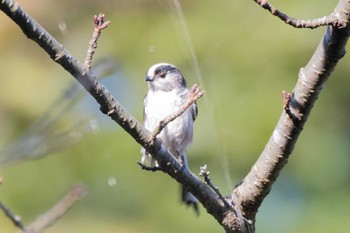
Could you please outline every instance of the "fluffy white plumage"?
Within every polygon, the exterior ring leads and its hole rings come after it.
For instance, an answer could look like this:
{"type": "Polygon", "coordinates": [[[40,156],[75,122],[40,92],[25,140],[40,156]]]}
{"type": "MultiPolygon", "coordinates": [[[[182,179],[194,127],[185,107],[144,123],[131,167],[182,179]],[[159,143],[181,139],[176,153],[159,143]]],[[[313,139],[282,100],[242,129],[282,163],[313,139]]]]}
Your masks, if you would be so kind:
{"type": "MultiPolygon", "coordinates": [[[[152,132],[159,123],[161,121],[170,115],[175,113],[187,102],[189,95],[189,91],[186,86],[184,78],[175,66],[165,63],[161,63],[152,66],[147,73],[147,75],[149,90],[144,100],[144,126],[152,132]],[[159,75],[165,72],[164,78],[159,75]],[[173,88],[169,89],[165,86],[172,86],[173,88]]],[[[186,158],[180,158],[186,155],[186,147],[192,142],[193,132],[193,123],[197,113],[195,104],[193,104],[180,116],[166,126],[158,136],[173,156],[186,160],[181,161],[187,164],[186,158]]],[[[153,159],[144,152],[141,162],[148,165],[148,161],[153,159]]]]}
{"type": "MultiPolygon", "coordinates": [[[[190,92],[186,85],[185,80],[179,70],[173,65],[165,63],[160,63],[150,67],[147,73],[146,81],[148,82],[148,92],[144,100],[144,126],[152,132],[158,124],[168,116],[177,112],[183,107],[188,100],[190,92]]],[[[186,153],[187,146],[192,142],[193,134],[193,123],[197,115],[197,108],[196,104],[193,104],[181,115],[165,127],[158,136],[164,145],[174,157],[178,158],[181,163],[188,168],[186,153]]],[[[183,201],[194,206],[197,212],[197,200],[193,195],[185,190],[183,190],[183,201]]],[[[142,154],[141,163],[145,165],[158,166],[152,158],[142,147],[142,154]]]]}

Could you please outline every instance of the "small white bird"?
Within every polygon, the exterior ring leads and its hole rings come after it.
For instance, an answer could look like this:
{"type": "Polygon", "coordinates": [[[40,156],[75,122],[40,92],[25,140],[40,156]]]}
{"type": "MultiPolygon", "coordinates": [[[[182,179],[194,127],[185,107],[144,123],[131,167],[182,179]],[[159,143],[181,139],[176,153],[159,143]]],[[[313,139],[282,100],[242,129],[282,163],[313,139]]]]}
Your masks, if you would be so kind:
{"type": "MultiPolygon", "coordinates": [[[[159,124],[163,120],[170,115],[176,113],[185,105],[189,98],[190,92],[186,85],[186,81],[178,69],[173,65],[165,63],[160,63],[152,66],[149,69],[145,80],[148,82],[148,92],[144,100],[144,124],[145,128],[152,132],[159,124]]],[[[193,124],[197,114],[197,105],[194,103],[181,115],[167,125],[157,137],[161,139],[162,142],[172,155],[180,161],[187,168],[189,168],[186,156],[186,150],[188,145],[192,142],[193,134],[193,124]]],[[[182,189],[182,201],[188,205],[192,205],[197,213],[198,211],[198,201],[192,194],[183,188],[182,189]]],[[[148,153],[142,147],[141,151],[142,155],[141,162],[143,165],[154,166],[159,166],[148,153]]]]}

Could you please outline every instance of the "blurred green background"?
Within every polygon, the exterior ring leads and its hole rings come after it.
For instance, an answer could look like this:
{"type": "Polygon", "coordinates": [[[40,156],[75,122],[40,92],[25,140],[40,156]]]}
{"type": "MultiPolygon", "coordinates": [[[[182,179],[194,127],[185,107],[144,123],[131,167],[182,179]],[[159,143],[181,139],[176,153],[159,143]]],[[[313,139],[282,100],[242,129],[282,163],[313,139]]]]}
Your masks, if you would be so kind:
{"type": "MultiPolygon", "coordinates": [[[[282,111],[281,90],[291,91],[296,83],[298,70],[306,64],[323,35],[325,28],[315,30],[295,29],[286,25],[251,1],[227,0],[215,1],[203,0],[181,1],[186,24],[183,24],[173,0],[125,0],[73,1],[34,0],[19,2],[25,10],[53,35],[78,59],[84,60],[87,45],[92,33],[92,15],[104,12],[112,24],[102,33],[94,61],[106,57],[114,57],[117,70],[106,79],[106,85],[137,119],[142,122],[143,98],[147,90],[144,78],[146,70],[154,63],[169,62],[179,67],[190,85],[199,82],[207,93],[199,102],[199,114],[195,126],[195,137],[188,154],[192,170],[197,174],[201,165],[208,164],[213,181],[226,196],[246,174],[265,146],[282,111]],[[198,64],[193,60],[193,56],[198,57],[198,64]]],[[[0,200],[22,217],[24,223],[30,223],[34,218],[48,209],[77,182],[85,183],[89,191],[88,195],[66,215],[46,231],[50,233],[63,232],[123,232],[127,233],[138,232],[225,232],[203,208],[199,217],[180,203],[178,184],[164,174],[143,172],[136,164],[140,157],[140,147],[120,127],[98,112],[98,107],[90,97],[84,96],[81,104],[60,118],[57,128],[73,125],[83,116],[95,117],[100,127],[99,132],[88,134],[72,146],[57,145],[63,149],[40,159],[17,163],[0,168],[0,174],[5,180],[0,189],[0,200]]],[[[257,218],[257,232],[311,233],[316,232],[348,232],[350,228],[350,186],[350,161],[349,89],[350,59],[347,55],[338,65],[326,85],[301,135],[289,162],[260,209],[257,218]]],[[[74,81],[61,67],[57,65],[35,44],[24,36],[16,25],[0,12],[0,87],[0,144],[2,148],[11,143],[52,105],[74,81]]],[[[294,17],[307,19],[327,15],[334,9],[337,1],[322,0],[270,2],[294,17]]],[[[11,222],[0,213],[0,232],[17,232],[11,222]]]]}

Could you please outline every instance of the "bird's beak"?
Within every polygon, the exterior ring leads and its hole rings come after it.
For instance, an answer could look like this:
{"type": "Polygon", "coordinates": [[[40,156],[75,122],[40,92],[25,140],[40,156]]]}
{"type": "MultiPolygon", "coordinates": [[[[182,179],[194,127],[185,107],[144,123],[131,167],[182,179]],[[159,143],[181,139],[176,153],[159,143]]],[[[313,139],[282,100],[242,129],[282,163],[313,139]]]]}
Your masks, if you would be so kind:
{"type": "Polygon", "coordinates": [[[146,76],[145,81],[153,81],[153,78],[149,76],[146,76]]]}

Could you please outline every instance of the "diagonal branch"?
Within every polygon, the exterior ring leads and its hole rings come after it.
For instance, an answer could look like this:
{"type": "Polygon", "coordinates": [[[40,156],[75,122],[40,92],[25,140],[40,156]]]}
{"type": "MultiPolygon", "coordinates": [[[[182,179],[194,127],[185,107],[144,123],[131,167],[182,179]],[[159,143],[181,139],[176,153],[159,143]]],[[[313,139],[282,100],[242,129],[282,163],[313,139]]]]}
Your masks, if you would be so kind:
{"type": "Polygon", "coordinates": [[[277,17],[287,24],[296,28],[305,28],[314,29],[322,26],[326,26],[331,25],[337,27],[345,27],[347,24],[347,20],[341,17],[339,17],[339,15],[334,12],[328,16],[325,16],[320,18],[309,20],[305,20],[293,18],[282,12],[269,3],[267,0],[253,0],[259,5],[266,10],[267,10],[273,15],[277,17]]]}
{"type": "Polygon", "coordinates": [[[32,232],[38,233],[42,232],[47,228],[53,224],[60,218],[69,210],[79,201],[86,196],[87,192],[86,187],[82,184],[78,184],[74,186],[73,186],[71,190],[57,203],[50,209],[46,212],[40,216],[32,223],[23,230],[18,232],[19,233],[34,233],[32,232]]]}
{"type": "MultiPolygon", "coordinates": [[[[24,233],[30,233],[34,232],[37,233],[42,232],[47,228],[53,224],[60,218],[69,210],[79,201],[86,196],[87,192],[86,187],[82,184],[77,184],[58,202],[50,209],[48,211],[41,215],[36,219],[35,219],[33,223],[32,223],[25,228],[30,230],[25,230],[24,233]]],[[[21,233],[24,231],[20,231],[17,233],[21,233]]]]}
{"type": "MultiPolygon", "coordinates": [[[[0,209],[3,211],[7,218],[9,218],[13,223],[13,224],[24,232],[28,232],[28,231],[25,227],[21,220],[21,217],[17,215],[14,213],[0,201],[0,209]]],[[[3,177],[0,176],[0,186],[3,182],[3,177]]]]}
{"type": "Polygon", "coordinates": [[[187,169],[182,169],[181,165],[167,150],[158,138],[153,142],[151,133],[141,125],[110,93],[96,78],[90,70],[85,69],[85,66],[74,57],[54,38],[30,16],[15,2],[11,0],[2,0],[0,4],[0,9],[18,25],[26,36],[41,46],[46,53],[57,63],[61,65],[66,70],[91,94],[100,105],[100,110],[117,123],[154,157],[160,165],[164,167],[166,173],[185,186],[203,205],[206,209],[208,213],[212,215],[225,229],[230,230],[227,225],[223,220],[226,216],[231,214],[231,213],[213,191],[200,179],[187,169]]]}
{"type": "Polygon", "coordinates": [[[29,226],[25,227],[21,220],[19,216],[15,214],[8,208],[2,203],[0,201],[0,208],[5,214],[14,224],[14,225],[20,229],[17,233],[38,233],[42,232],[47,228],[53,224],[60,218],[80,200],[87,194],[87,190],[83,184],[77,184],[52,208],[40,216],[32,223],[29,226]]]}
{"type": "Polygon", "coordinates": [[[9,218],[13,223],[13,224],[24,232],[26,233],[29,232],[24,225],[21,220],[20,216],[19,216],[15,214],[7,207],[1,202],[0,203],[0,209],[3,211],[7,218],[9,218]]]}
{"type": "MultiPolygon", "coordinates": [[[[238,212],[243,213],[245,218],[250,219],[254,222],[257,211],[262,202],[271,189],[272,185],[287,162],[289,157],[323,85],[339,60],[345,53],[344,48],[349,36],[350,27],[348,24],[350,12],[350,4],[345,0],[341,0],[332,15],[337,15],[337,20],[331,22],[324,37],[307,66],[300,70],[298,83],[290,96],[286,95],[284,110],[273,134],[258,160],[243,181],[234,191],[232,195],[232,200],[238,212]],[[296,116],[294,120],[289,116],[296,116]]],[[[48,53],[51,58],[69,72],[96,100],[100,105],[101,111],[113,119],[156,159],[160,166],[164,167],[165,172],[182,184],[192,193],[196,196],[206,209],[208,213],[214,216],[227,232],[238,232],[239,226],[239,221],[232,210],[226,206],[214,191],[187,169],[182,169],[181,164],[176,161],[158,139],[153,140],[152,133],[148,131],[130,114],[124,108],[95,77],[93,73],[75,58],[59,43],[24,11],[18,4],[10,0],[1,0],[0,9],[8,15],[23,31],[26,36],[36,42],[48,53]]],[[[288,23],[291,18],[283,16],[278,10],[279,17],[288,23]]],[[[270,6],[270,12],[276,15],[276,10],[270,6]]],[[[266,1],[257,1],[266,5],[266,1]]]]}
{"type": "MultiPolygon", "coordinates": [[[[240,203],[246,214],[246,218],[253,219],[260,205],[269,192],[271,187],[288,160],[289,156],[292,152],[295,144],[324,85],[337,63],[345,54],[345,47],[350,35],[350,26],[348,23],[346,27],[338,28],[329,25],[324,36],[307,65],[300,69],[298,82],[291,94],[284,93],[284,110],[268,143],[259,158],[243,181],[234,191],[233,195],[235,200],[240,203]]],[[[333,14],[337,14],[345,22],[349,22],[350,12],[350,2],[346,0],[340,0],[333,14]]]]}
{"type": "Polygon", "coordinates": [[[204,177],[205,181],[209,187],[211,187],[222,201],[223,201],[224,205],[232,211],[236,217],[239,222],[240,230],[242,233],[250,232],[251,226],[250,226],[253,222],[250,220],[245,218],[240,211],[237,211],[234,206],[234,203],[229,203],[229,198],[225,198],[221,193],[218,187],[215,186],[212,182],[209,176],[210,172],[208,169],[207,165],[205,165],[200,167],[200,171],[199,175],[204,177]]]}

